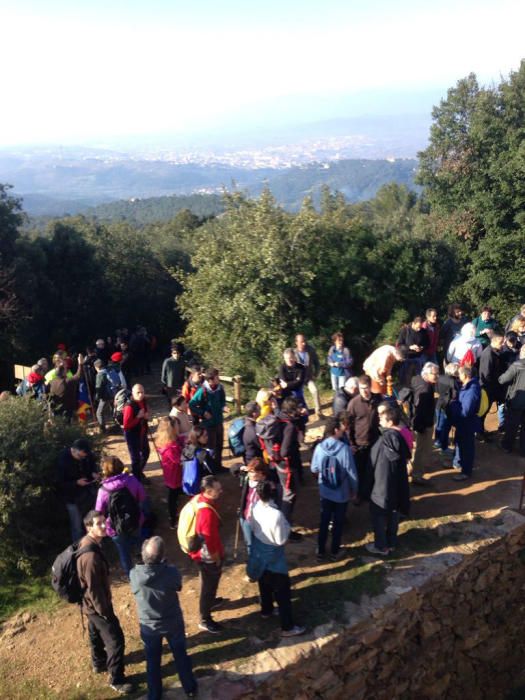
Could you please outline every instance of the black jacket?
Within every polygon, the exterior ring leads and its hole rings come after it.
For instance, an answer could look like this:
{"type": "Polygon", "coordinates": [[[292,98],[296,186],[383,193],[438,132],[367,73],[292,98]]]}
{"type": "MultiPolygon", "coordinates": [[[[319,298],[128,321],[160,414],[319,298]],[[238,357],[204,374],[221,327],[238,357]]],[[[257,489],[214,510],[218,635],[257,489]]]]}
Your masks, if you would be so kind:
{"type": "Polygon", "coordinates": [[[76,503],[83,498],[86,491],[89,487],[77,485],[77,481],[82,478],[92,481],[92,473],[98,471],[95,460],[92,454],[88,454],[86,458],[81,460],[74,459],[72,455],[69,447],[65,447],[60,453],[58,457],[57,468],[57,480],[59,489],[63,499],[66,503],[76,503]]]}
{"type": "Polygon", "coordinates": [[[408,358],[416,358],[421,357],[424,351],[429,345],[429,337],[426,329],[422,328],[418,331],[414,330],[410,323],[402,328],[398,338],[398,345],[405,345],[408,349],[408,358]],[[417,352],[409,349],[411,345],[418,345],[423,349],[417,352]]]}
{"type": "Polygon", "coordinates": [[[305,379],[305,369],[303,365],[296,363],[291,367],[283,363],[280,368],[279,373],[279,379],[284,381],[287,383],[287,387],[282,389],[281,396],[285,398],[292,395],[294,391],[298,391],[302,389],[305,379]]]}
{"type": "Polygon", "coordinates": [[[414,409],[413,420],[413,429],[417,432],[423,432],[428,428],[432,428],[434,424],[435,405],[434,392],[434,384],[427,382],[422,376],[418,375],[412,378],[411,387],[413,394],[413,405],[414,409]]]}
{"type": "Polygon", "coordinates": [[[391,511],[396,510],[406,515],[409,513],[410,497],[407,468],[407,464],[410,454],[407,444],[402,435],[396,429],[386,429],[372,447],[370,457],[373,483],[370,497],[371,501],[381,508],[391,511]]]}
{"type": "Polygon", "coordinates": [[[454,377],[446,374],[438,376],[437,389],[439,395],[436,406],[437,409],[445,411],[452,400],[456,399],[459,391],[459,385],[458,380],[454,377]]]}
{"type": "Polygon", "coordinates": [[[508,384],[506,399],[511,409],[516,410],[525,410],[525,359],[521,359],[513,363],[505,373],[500,376],[498,380],[500,384],[508,384]]]}
{"type": "Polygon", "coordinates": [[[243,433],[243,444],[245,448],[244,460],[247,465],[253,458],[262,456],[262,450],[255,431],[255,421],[248,417],[245,420],[245,425],[243,433]]]}
{"type": "Polygon", "coordinates": [[[281,411],[279,418],[283,424],[283,429],[281,447],[280,453],[282,458],[287,458],[289,461],[290,467],[299,469],[302,467],[298,437],[298,430],[292,419],[281,411]]]}
{"type": "Polygon", "coordinates": [[[502,390],[498,380],[503,371],[501,354],[497,352],[490,345],[482,351],[480,358],[479,371],[480,386],[486,389],[490,401],[499,400],[502,394],[502,390]]]}

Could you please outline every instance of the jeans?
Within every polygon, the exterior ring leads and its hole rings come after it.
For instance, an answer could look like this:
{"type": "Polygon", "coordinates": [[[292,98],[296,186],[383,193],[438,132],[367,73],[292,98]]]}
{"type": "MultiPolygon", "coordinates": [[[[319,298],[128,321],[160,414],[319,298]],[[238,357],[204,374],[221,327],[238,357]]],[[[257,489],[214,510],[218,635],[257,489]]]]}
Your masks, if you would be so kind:
{"type": "Polygon", "coordinates": [[[325,547],[328,534],[329,525],[332,520],[333,523],[331,549],[331,554],[337,554],[340,548],[345,516],[348,502],[339,503],[325,498],[321,498],[321,515],[318,538],[318,551],[321,555],[325,553],[325,547]]]}
{"type": "Polygon", "coordinates": [[[400,385],[409,387],[411,383],[411,379],[416,375],[419,374],[424,363],[424,358],[417,357],[415,358],[409,358],[403,361],[399,370],[399,381],[400,385]]]}
{"type": "Polygon", "coordinates": [[[118,619],[113,612],[107,619],[97,614],[88,614],[88,629],[93,667],[100,670],[108,670],[112,684],[120,684],[124,682],[124,663],[125,643],[124,636],[118,619]]]}
{"type": "Polygon", "coordinates": [[[174,633],[165,635],[153,633],[141,628],[141,636],[145,650],[148,693],[147,700],[159,700],[162,696],[161,663],[163,637],[166,638],[174,659],[176,668],[183,688],[186,693],[194,692],[198,686],[193,674],[191,660],[187,653],[184,630],[174,633]]]}
{"type": "Polygon", "coordinates": [[[75,503],[66,503],[66,508],[69,516],[71,532],[72,542],[75,542],[79,540],[83,537],[85,533],[81,515],[78,505],[75,503]]]}
{"type": "Polygon", "coordinates": [[[394,548],[397,543],[397,535],[399,520],[399,516],[397,511],[384,509],[370,501],[370,511],[372,520],[372,524],[374,532],[374,543],[376,548],[383,550],[387,548],[394,548]]]}
{"type": "Polygon", "coordinates": [[[332,388],[335,393],[339,388],[343,388],[345,383],[348,376],[344,374],[340,376],[330,373],[331,383],[332,388]]]}
{"type": "Polygon", "coordinates": [[[111,538],[117,549],[119,556],[121,566],[125,574],[129,577],[130,570],[133,568],[132,550],[137,550],[141,542],[140,531],[135,532],[137,533],[129,534],[117,534],[111,538]]]}
{"type": "Polygon", "coordinates": [[[215,601],[217,590],[222,572],[222,568],[214,563],[210,563],[199,561],[198,564],[200,572],[201,582],[201,588],[199,602],[200,617],[202,621],[211,621],[211,610],[215,601]]]}
{"type": "Polygon", "coordinates": [[[241,517],[239,520],[245,543],[248,555],[250,554],[250,550],[252,541],[252,531],[248,521],[241,517]]]}
{"type": "Polygon", "coordinates": [[[99,425],[103,432],[105,430],[105,423],[104,412],[107,406],[111,406],[112,401],[108,400],[99,399],[96,411],[96,418],[99,425]]]}
{"type": "Polygon", "coordinates": [[[435,436],[436,442],[438,442],[441,450],[444,451],[448,449],[449,443],[449,437],[451,426],[449,421],[444,410],[440,409],[437,412],[437,420],[435,428],[435,436]]]}
{"type": "Polygon", "coordinates": [[[149,458],[150,452],[148,437],[148,433],[147,432],[142,435],[139,433],[129,431],[125,431],[125,437],[131,461],[131,464],[133,475],[140,480],[142,480],[145,466],[149,458]]]}
{"type": "Polygon", "coordinates": [[[261,613],[264,615],[271,615],[273,610],[273,600],[275,600],[278,606],[281,626],[282,631],[286,631],[293,628],[293,623],[291,597],[290,579],[288,574],[277,573],[266,570],[258,581],[261,604],[261,613]]]}

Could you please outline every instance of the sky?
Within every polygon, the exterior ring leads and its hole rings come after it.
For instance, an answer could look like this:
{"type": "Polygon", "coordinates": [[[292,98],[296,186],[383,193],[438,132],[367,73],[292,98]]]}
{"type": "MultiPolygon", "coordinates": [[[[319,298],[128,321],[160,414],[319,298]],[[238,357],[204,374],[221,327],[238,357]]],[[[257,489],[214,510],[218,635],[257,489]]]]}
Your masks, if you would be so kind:
{"type": "Polygon", "coordinates": [[[333,118],[380,114],[426,113],[460,79],[474,71],[482,83],[497,82],[517,67],[524,56],[525,3],[521,0],[441,0],[263,0],[15,0],[0,0],[0,58],[4,102],[0,111],[0,147],[22,144],[79,144],[143,134],[189,134],[222,128],[268,128],[333,118]]]}

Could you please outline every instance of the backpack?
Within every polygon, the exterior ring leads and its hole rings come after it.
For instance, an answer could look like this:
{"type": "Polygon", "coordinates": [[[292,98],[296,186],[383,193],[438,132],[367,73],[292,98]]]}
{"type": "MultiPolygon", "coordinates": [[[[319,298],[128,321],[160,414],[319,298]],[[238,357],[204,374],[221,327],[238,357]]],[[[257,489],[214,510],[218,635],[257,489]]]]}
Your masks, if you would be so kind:
{"type": "Polygon", "coordinates": [[[114,419],[118,425],[123,426],[123,413],[125,405],[129,402],[131,398],[131,394],[130,390],[126,388],[123,388],[116,392],[114,399],[113,412],[114,419]]]}
{"type": "Polygon", "coordinates": [[[339,462],[335,456],[331,455],[323,455],[321,463],[321,476],[322,484],[329,489],[336,490],[341,486],[343,479],[342,469],[339,462]]]}
{"type": "Polygon", "coordinates": [[[112,367],[108,369],[107,368],[106,373],[108,381],[108,387],[110,398],[114,398],[120,389],[122,389],[122,383],[121,379],[120,374],[114,367],[112,367]]]}
{"type": "Polygon", "coordinates": [[[482,387],[481,390],[480,405],[476,415],[479,417],[484,417],[489,410],[490,407],[488,395],[486,389],[482,387]]]}
{"type": "Polygon", "coordinates": [[[178,521],[177,534],[179,544],[183,552],[187,553],[194,553],[200,550],[205,539],[196,532],[197,511],[206,508],[210,508],[218,515],[217,511],[210,504],[203,502],[197,502],[197,496],[196,496],[186,503],[180,512],[178,521]]]}
{"type": "Polygon", "coordinates": [[[109,494],[108,513],[113,528],[118,535],[134,533],[139,527],[140,521],[140,507],[137,501],[126,486],[116,489],[110,490],[102,485],[101,488],[109,494]]]}
{"type": "Polygon", "coordinates": [[[245,454],[245,447],[243,441],[243,437],[245,426],[245,418],[238,418],[232,422],[228,430],[228,443],[233,456],[235,457],[239,457],[245,454]]]}
{"type": "Polygon", "coordinates": [[[264,457],[267,462],[271,461],[276,462],[280,462],[280,450],[283,433],[283,421],[273,414],[269,415],[255,423],[255,431],[259,441],[264,457]]]}
{"type": "Polygon", "coordinates": [[[62,599],[70,603],[81,603],[84,592],[79,581],[77,569],[77,559],[80,554],[91,552],[99,552],[103,556],[100,549],[97,545],[93,544],[80,548],[78,542],[70,545],[62,552],[57,556],[52,566],[51,586],[62,599]]]}

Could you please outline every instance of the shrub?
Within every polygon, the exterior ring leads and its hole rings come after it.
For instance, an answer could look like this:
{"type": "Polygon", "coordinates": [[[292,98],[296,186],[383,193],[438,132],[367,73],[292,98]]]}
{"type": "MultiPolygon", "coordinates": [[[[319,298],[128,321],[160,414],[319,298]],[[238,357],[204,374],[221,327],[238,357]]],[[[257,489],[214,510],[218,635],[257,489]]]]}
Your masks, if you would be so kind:
{"type": "Polygon", "coordinates": [[[41,404],[31,399],[13,398],[0,403],[0,573],[9,573],[16,569],[29,573],[39,570],[43,562],[48,563],[48,553],[51,549],[58,550],[65,540],[66,524],[65,510],[57,497],[55,477],[57,457],[63,447],[71,444],[75,439],[86,436],[83,428],[78,425],[67,425],[62,419],[55,419],[51,422],[41,404]]]}

